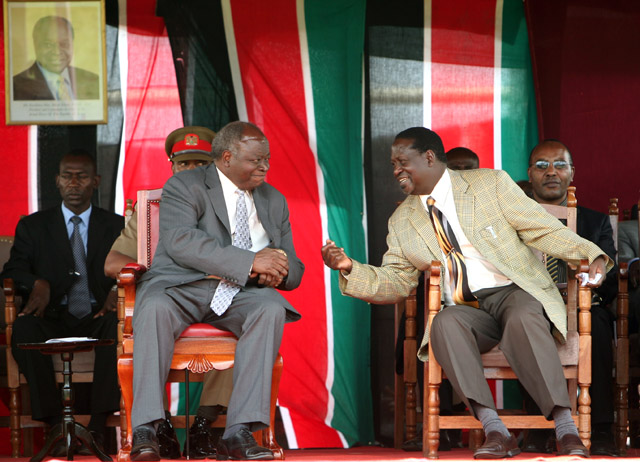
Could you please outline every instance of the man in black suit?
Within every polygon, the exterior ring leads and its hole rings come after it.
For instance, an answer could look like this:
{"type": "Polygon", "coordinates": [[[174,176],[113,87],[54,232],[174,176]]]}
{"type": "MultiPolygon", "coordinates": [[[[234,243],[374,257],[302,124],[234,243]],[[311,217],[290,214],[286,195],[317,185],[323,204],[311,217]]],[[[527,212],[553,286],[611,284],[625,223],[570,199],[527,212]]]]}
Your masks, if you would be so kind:
{"type": "MultiPolygon", "coordinates": [[[[17,344],[43,342],[52,338],[81,336],[103,339],[116,339],[117,327],[115,280],[105,276],[103,270],[105,258],[124,225],[123,217],[91,205],[91,198],[100,181],[94,159],[85,151],[77,150],[63,156],[55,182],[63,199],[62,205],[29,215],[18,222],[9,261],[5,264],[2,277],[13,279],[16,288],[26,301],[13,326],[12,343],[13,355],[29,385],[33,418],[54,425],[61,421],[62,411],[61,397],[55,380],[51,357],[34,350],[20,349],[17,344]]],[[[88,427],[99,444],[109,414],[119,409],[120,396],[116,368],[116,343],[114,346],[95,347],[94,381],[91,388],[91,420],[88,427]]]]}
{"type": "MultiPolygon", "coordinates": [[[[613,358],[613,314],[608,308],[617,295],[617,265],[608,272],[605,280],[601,286],[593,290],[592,310],[592,384],[589,391],[593,398],[591,405],[592,436],[591,455],[616,455],[613,433],[614,414],[612,380],[613,358]]],[[[572,181],[575,173],[572,157],[566,146],[557,140],[544,140],[531,151],[528,172],[534,200],[540,203],[566,205],[568,188],[572,181]]],[[[615,262],[616,252],[611,224],[608,215],[578,205],[577,210],[577,234],[594,243],[601,249],[615,262]]],[[[548,434],[543,430],[530,431],[523,448],[524,452],[549,452],[549,448],[543,447],[548,434]]],[[[566,265],[559,265],[558,270],[558,282],[566,282],[566,265]]],[[[536,412],[537,407],[532,407],[525,397],[528,412],[536,412]]]]}
{"type": "Polygon", "coordinates": [[[33,36],[36,60],[32,66],[13,77],[13,97],[14,101],[23,100],[94,100],[100,98],[99,75],[70,65],[73,55],[74,30],[70,22],[65,18],[58,16],[48,16],[37,20],[33,30],[33,36]]]}

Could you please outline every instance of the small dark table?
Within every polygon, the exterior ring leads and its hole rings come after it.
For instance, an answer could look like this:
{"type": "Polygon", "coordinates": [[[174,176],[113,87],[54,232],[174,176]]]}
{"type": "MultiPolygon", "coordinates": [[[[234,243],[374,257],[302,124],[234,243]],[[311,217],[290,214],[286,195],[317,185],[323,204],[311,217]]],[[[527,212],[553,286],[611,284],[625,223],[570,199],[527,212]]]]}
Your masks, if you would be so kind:
{"type": "Polygon", "coordinates": [[[21,349],[38,349],[41,353],[51,355],[60,354],[63,362],[63,386],[62,391],[63,421],[52,428],[46,441],[40,452],[31,458],[29,462],[40,462],[49,452],[58,440],[65,439],[67,460],[73,460],[74,449],[77,445],[76,439],[78,439],[102,461],[112,461],[111,457],[105,453],[96,443],[92,435],[88,429],[75,421],[73,413],[74,396],[72,386],[72,372],[71,363],[75,353],[91,351],[94,347],[114,344],[114,339],[88,339],[86,340],[69,341],[50,343],[28,343],[18,344],[21,349]]]}

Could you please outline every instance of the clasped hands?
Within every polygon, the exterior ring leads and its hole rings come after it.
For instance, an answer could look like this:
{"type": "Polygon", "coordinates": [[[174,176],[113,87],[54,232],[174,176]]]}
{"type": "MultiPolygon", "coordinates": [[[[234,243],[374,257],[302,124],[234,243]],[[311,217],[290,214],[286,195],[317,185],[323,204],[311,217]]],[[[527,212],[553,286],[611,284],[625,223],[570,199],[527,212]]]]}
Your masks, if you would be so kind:
{"type": "Polygon", "coordinates": [[[288,274],[289,268],[289,263],[287,255],[285,251],[281,249],[265,248],[256,253],[251,271],[250,278],[258,278],[258,284],[262,286],[271,287],[277,287],[284,281],[288,274]]]}

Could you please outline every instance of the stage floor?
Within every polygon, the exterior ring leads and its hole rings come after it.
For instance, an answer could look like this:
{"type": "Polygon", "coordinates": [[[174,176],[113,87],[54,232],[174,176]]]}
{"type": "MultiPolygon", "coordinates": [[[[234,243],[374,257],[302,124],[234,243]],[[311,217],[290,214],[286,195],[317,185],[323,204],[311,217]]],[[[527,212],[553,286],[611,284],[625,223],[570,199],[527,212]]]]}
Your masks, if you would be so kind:
{"type": "MultiPolygon", "coordinates": [[[[424,461],[419,452],[409,452],[387,448],[373,447],[358,447],[349,449],[317,449],[285,450],[285,457],[287,461],[309,462],[330,462],[353,461],[364,462],[369,461],[373,462],[390,461],[424,461]]],[[[561,462],[583,459],[576,457],[557,457],[552,455],[529,453],[523,453],[511,459],[515,461],[542,461],[551,460],[561,462]]],[[[460,461],[473,461],[472,451],[466,449],[458,449],[440,453],[440,460],[449,462],[460,461]]],[[[640,449],[630,449],[626,457],[593,457],[589,460],[639,461],[640,456],[640,449]]],[[[91,462],[98,462],[98,458],[86,456],[74,456],[74,461],[91,462]]],[[[0,462],[28,462],[29,458],[21,458],[15,459],[5,456],[0,458],[0,462]]],[[[66,459],[58,459],[48,458],[44,461],[63,461],[66,459]]]]}

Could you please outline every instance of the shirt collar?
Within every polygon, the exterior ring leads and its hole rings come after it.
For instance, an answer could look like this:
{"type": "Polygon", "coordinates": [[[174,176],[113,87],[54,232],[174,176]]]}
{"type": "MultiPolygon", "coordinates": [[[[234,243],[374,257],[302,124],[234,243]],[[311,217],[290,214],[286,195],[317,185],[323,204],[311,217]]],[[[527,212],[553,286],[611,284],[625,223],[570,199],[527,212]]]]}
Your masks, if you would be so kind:
{"type": "MultiPolygon", "coordinates": [[[[214,165],[218,172],[223,192],[227,196],[234,197],[236,192],[239,188],[219,169],[214,165]]],[[[251,196],[251,191],[246,191],[244,191],[247,196],[251,196]]]]}
{"type": "Polygon", "coordinates": [[[57,83],[59,77],[61,77],[70,84],[70,76],[69,71],[67,66],[60,74],[50,71],[46,69],[42,66],[36,61],[36,63],[41,72],[47,81],[53,83],[57,83]]]}
{"type": "Polygon", "coordinates": [[[450,175],[448,169],[445,169],[444,173],[438,181],[433,189],[431,194],[425,195],[421,195],[421,201],[426,204],[426,200],[431,196],[435,200],[439,210],[443,210],[443,209],[452,198],[452,184],[450,175]]]}
{"type": "MultiPolygon", "coordinates": [[[[63,201],[61,205],[62,212],[65,220],[65,224],[68,224],[71,218],[76,215],[75,213],[70,210],[65,206],[63,201]]],[[[90,204],[88,209],[78,215],[82,220],[83,223],[88,226],[91,213],[92,209],[92,205],[90,204]]]]}

